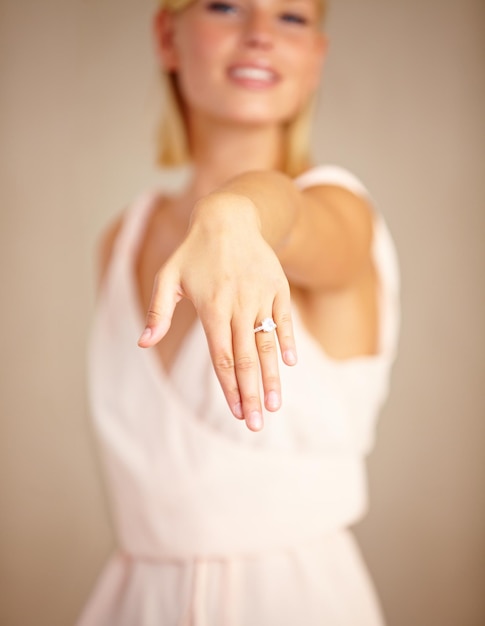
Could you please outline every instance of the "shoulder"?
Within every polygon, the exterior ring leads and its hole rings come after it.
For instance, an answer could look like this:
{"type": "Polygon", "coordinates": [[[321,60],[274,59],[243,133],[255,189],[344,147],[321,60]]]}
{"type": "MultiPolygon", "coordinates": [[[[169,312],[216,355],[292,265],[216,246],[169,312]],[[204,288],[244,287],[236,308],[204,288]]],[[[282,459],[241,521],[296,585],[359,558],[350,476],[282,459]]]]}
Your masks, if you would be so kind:
{"type": "Polygon", "coordinates": [[[370,270],[371,252],[374,233],[375,212],[372,198],[361,180],[347,169],[334,165],[318,165],[308,169],[293,181],[306,199],[306,206],[313,206],[313,214],[317,216],[321,210],[327,214],[326,226],[333,235],[326,245],[334,248],[334,259],[340,261],[331,267],[334,278],[331,282],[331,287],[348,287],[361,273],[362,269],[366,268],[370,270]],[[339,267],[341,271],[336,271],[339,267]]]}
{"type": "Polygon", "coordinates": [[[355,229],[355,236],[368,245],[372,237],[374,216],[373,201],[367,189],[361,180],[347,169],[337,165],[324,164],[311,167],[294,179],[294,183],[306,196],[331,209],[335,215],[344,221],[347,227],[355,229]]]}
{"type": "Polygon", "coordinates": [[[295,179],[294,183],[304,194],[329,207],[349,221],[366,228],[368,236],[371,233],[374,214],[372,198],[362,181],[350,171],[340,166],[323,164],[311,167],[295,179]]]}
{"type": "Polygon", "coordinates": [[[358,195],[350,189],[337,185],[323,183],[303,190],[304,195],[320,205],[326,207],[345,228],[353,244],[363,248],[369,254],[373,235],[374,211],[370,198],[358,195]]]}

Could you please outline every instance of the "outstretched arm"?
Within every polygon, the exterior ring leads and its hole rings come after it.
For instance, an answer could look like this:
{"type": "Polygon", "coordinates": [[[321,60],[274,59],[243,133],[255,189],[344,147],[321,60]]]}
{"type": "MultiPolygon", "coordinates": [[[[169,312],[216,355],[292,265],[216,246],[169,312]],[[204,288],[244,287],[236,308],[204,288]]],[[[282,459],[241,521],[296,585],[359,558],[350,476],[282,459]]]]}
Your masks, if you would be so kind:
{"type": "Polygon", "coordinates": [[[273,317],[277,325],[277,337],[283,360],[289,366],[297,361],[292,327],[288,279],[306,290],[338,289],[349,283],[369,253],[372,228],[371,213],[364,201],[338,187],[317,187],[301,192],[288,176],[270,171],[241,174],[196,203],[192,213],[191,222],[186,238],[157,274],[145,330],[138,344],[143,347],[154,346],[168,331],[176,304],[183,297],[189,298],[195,307],[205,330],[213,364],[230,409],[236,417],[245,419],[249,429],[258,430],[262,427],[262,418],[259,385],[259,369],[262,377],[265,407],[269,410],[277,410],[281,403],[276,342],[273,333],[253,332],[265,317],[273,317]]]}

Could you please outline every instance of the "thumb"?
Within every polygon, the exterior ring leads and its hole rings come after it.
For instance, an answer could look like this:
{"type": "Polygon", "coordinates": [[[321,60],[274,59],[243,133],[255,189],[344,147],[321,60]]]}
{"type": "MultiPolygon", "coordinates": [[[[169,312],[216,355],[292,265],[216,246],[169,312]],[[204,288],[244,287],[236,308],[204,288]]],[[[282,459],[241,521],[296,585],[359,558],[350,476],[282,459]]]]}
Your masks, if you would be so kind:
{"type": "Polygon", "coordinates": [[[175,308],[177,304],[182,298],[182,293],[180,287],[179,282],[174,275],[170,276],[165,272],[160,272],[156,274],[151,300],[147,314],[145,328],[138,341],[139,347],[150,347],[156,344],[163,338],[170,328],[175,308]]]}

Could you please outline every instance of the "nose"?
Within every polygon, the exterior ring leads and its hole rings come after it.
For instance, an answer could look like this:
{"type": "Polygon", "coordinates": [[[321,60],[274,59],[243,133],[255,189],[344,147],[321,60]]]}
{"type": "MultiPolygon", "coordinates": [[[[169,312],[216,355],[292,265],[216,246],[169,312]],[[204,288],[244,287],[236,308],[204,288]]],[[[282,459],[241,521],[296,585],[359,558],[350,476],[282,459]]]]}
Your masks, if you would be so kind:
{"type": "Polygon", "coordinates": [[[268,50],[272,48],[274,44],[274,39],[270,17],[261,12],[255,11],[248,17],[246,33],[246,45],[251,48],[255,48],[263,50],[268,50]]]}

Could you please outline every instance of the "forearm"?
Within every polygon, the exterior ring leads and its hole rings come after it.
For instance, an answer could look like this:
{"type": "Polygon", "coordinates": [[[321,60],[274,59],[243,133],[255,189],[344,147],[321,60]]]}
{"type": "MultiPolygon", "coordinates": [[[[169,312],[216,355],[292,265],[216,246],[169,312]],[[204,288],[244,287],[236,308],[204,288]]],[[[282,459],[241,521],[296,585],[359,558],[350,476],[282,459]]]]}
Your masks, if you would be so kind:
{"type": "Polygon", "coordinates": [[[220,191],[241,195],[249,199],[256,214],[260,231],[267,243],[277,252],[284,247],[294,227],[301,208],[302,199],[301,193],[289,177],[277,171],[258,171],[256,172],[248,172],[226,182],[220,191]]]}
{"type": "Polygon", "coordinates": [[[192,222],[203,223],[214,232],[231,230],[239,228],[256,228],[263,238],[276,252],[283,247],[293,228],[299,208],[299,191],[288,177],[276,171],[247,172],[229,180],[197,203],[192,213],[192,222]]]}
{"type": "Polygon", "coordinates": [[[208,221],[212,229],[225,222],[229,229],[236,224],[237,228],[256,227],[278,256],[288,277],[295,283],[308,288],[338,288],[349,283],[369,258],[372,224],[371,211],[364,201],[345,190],[333,187],[318,187],[302,192],[288,176],[275,171],[247,172],[230,180],[203,200],[196,211],[208,221]]]}

